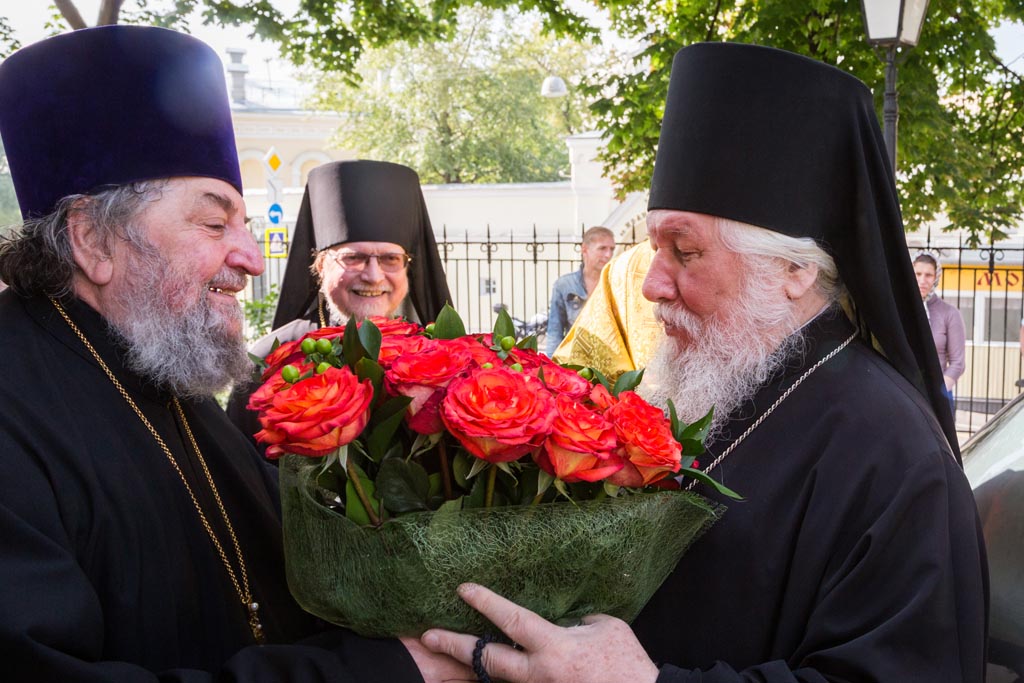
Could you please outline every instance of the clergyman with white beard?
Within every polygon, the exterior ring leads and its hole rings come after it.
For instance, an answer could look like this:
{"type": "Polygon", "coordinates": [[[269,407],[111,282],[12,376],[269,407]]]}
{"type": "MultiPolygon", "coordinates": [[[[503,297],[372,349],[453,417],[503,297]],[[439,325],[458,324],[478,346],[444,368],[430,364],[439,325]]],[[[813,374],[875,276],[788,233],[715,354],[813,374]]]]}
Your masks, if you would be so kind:
{"type": "Polygon", "coordinates": [[[985,674],[987,571],[977,511],[963,472],[932,338],[910,262],[892,175],[869,88],[841,69],[786,52],[758,46],[709,43],[684,47],[675,57],[651,187],[647,225],[653,254],[642,289],[664,327],[664,337],[644,375],[642,391],[657,402],[670,399],[690,422],[714,406],[714,426],[700,465],[746,499],[730,502],[702,484],[696,490],[729,506],[723,518],[693,545],[631,626],[605,615],[588,616],[581,627],[560,628],[478,586],[462,585],[461,596],[521,647],[477,643],[478,635],[432,630],[421,636],[426,646],[471,664],[475,652],[490,678],[515,683],[770,683],[819,682],[981,683],[985,674]]]}

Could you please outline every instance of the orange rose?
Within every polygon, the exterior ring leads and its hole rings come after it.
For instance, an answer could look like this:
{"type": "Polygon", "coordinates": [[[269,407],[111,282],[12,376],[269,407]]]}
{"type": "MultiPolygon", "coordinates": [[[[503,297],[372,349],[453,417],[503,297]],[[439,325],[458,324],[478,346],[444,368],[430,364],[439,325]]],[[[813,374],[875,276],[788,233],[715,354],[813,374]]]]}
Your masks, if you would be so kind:
{"type": "Polygon", "coordinates": [[[400,355],[408,353],[415,353],[427,346],[431,340],[426,337],[418,335],[408,336],[394,334],[382,336],[380,351],[378,357],[378,362],[383,368],[387,368],[400,355]]]}
{"type": "Polygon", "coordinates": [[[556,412],[554,399],[535,377],[503,368],[473,371],[469,376],[452,381],[442,404],[441,416],[445,426],[471,454],[492,463],[513,461],[539,447],[551,429],[556,412]]]}
{"type": "Polygon", "coordinates": [[[605,388],[603,384],[597,384],[592,387],[589,396],[589,401],[598,411],[605,411],[609,408],[615,405],[618,401],[617,397],[612,396],[610,392],[605,388]]]}
{"type": "Polygon", "coordinates": [[[422,328],[417,324],[406,320],[400,317],[390,318],[379,316],[372,316],[367,319],[372,322],[380,331],[383,337],[394,336],[408,336],[417,335],[422,332],[422,328]]]}
{"type": "Polygon", "coordinates": [[[623,459],[617,452],[618,443],[613,425],[601,414],[584,406],[571,398],[561,395],[556,398],[557,415],[553,423],[552,431],[545,442],[543,448],[535,457],[538,466],[550,474],[567,482],[586,481],[590,482],[602,480],[622,469],[624,465],[623,459]]]}
{"type": "Polygon", "coordinates": [[[490,348],[489,339],[491,334],[475,337],[470,336],[462,337],[448,341],[451,344],[459,346],[470,355],[474,364],[479,367],[489,362],[492,366],[500,366],[502,362],[494,351],[490,348]]]}
{"type": "Polygon", "coordinates": [[[534,374],[536,369],[549,362],[546,356],[538,352],[531,349],[521,349],[513,347],[509,352],[506,361],[507,364],[518,363],[526,370],[534,374]]]}
{"type": "MultiPolygon", "coordinates": [[[[290,385],[283,378],[279,368],[268,377],[264,372],[265,380],[263,383],[256,391],[251,394],[246,408],[251,411],[257,412],[270,405],[275,395],[283,388],[290,385]]],[[[305,372],[311,368],[307,364],[304,368],[301,364],[296,363],[300,370],[300,374],[305,372]]],[[[301,354],[300,354],[299,362],[302,359],[301,354]]],[[[292,360],[289,356],[288,360],[292,360]]]]}
{"type": "Polygon", "coordinates": [[[670,473],[678,471],[681,463],[681,446],[672,435],[670,423],[661,410],[649,404],[631,390],[619,394],[618,401],[604,412],[605,417],[614,424],[616,433],[624,449],[627,460],[623,469],[608,479],[611,483],[622,486],[637,487],[646,485],[663,478],[670,473]]]}
{"type": "Polygon", "coordinates": [[[305,361],[305,356],[300,349],[301,339],[284,343],[265,357],[267,367],[263,372],[261,377],[265,382],[273,376],[278,375],[281,368],[290,363],[300,364],[305,361]]]}
{"type": "Polygon", "coordinates": [[[355,375],[347,368],[330,368],[325,372],[295,383],[278,391],[260,413],[259,419],[264,429],[255,435],[259,442],[269,444],[266,452],[267,458],[276,458],[288,453],[317,457],[325,455],[357,438],[368,422],[373,394],[372,382],[368,379],[360,383],[355,375]]]}
{"type": "Polygon", "coordinates": [[[556,363],[548,361],[542,363],[532,374],[539,376],[543,372],[543,383],[556,394],[562,394],[577,399],[581,399],[589,394],[592,389],[591,383],[582,377],[574,370],[560,366],[556,363]]]}
{"type": "Polygon", "coordinates": [[[308,338],[317,339],[323,338],[336,339],[340,340],[343,336],[345,331],[345,326],[327,326],[311,331],[303,336],[302,339],[308,338]]]}
{"type": "Polygon", "coordinates": [[[390,393],[411,397],[412,401],[408,406],[406,417],[409,427],[419,434],[435,434],[444,430],[439,411],[445,388],[455,378],[466,371],[472,359],[461,345],[440,340],[430,342],[422,349],[412,353],[404,353],[395,359],[384,376],[390,393]]]}

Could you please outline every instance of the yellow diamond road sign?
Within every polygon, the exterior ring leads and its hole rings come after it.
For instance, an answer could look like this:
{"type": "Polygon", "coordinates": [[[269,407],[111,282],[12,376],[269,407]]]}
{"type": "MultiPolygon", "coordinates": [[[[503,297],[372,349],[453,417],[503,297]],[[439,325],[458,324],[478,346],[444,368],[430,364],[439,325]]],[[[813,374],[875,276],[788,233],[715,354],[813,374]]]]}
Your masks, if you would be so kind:
{"type": "Polygon", "coordinates": [[[275,149],[271,147],[266,154],[263,159],[266,164],[274,174],[281,167],[282,162],[275,149]]]}

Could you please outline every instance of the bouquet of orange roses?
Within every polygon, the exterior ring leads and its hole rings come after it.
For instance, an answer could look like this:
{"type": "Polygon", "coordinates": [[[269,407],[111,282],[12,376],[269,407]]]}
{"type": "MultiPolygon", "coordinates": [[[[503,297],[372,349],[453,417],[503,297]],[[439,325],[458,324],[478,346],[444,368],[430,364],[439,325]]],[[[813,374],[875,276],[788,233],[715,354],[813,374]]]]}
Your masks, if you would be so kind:
{"type": "Polygon", "coordinates": [[[632,620],[674,566],[688,545],[722,513],[722,507],[679,489],[678,476],[693,476],[735,496],[694,467],[711,415],[690,426],[650,405],[633,391],[643,371],[623,375],[613,384],[594,369],[561,366],[536,351],[536,339],[515,340],[512,320],[502,312],[491,334],[467,335],[459,315],[448,307],[426,328],[405,321],[375,318],[338,328],[324,328],[276,348],[265,360],[264,382],[248,406],[258,412],[268,458],[284,457],[280,467],[288,581],[296,600],[311,613],[369,636],[415,635],[434,625],[475,633],[487,629],[485,621],[457,598],[454,587],[467,580],[483,584],[554,621],[601,611],[632,620]]]}

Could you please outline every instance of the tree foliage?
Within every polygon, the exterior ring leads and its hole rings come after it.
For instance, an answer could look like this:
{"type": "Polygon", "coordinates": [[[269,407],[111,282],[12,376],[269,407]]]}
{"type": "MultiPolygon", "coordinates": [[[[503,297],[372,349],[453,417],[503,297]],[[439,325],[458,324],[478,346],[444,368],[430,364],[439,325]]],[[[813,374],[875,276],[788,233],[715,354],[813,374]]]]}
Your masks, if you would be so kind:
{"type": "Polygon", "coordinates": [[[339,131],[339,146],[357,151],[362,156],[406,164],[417,170],[424,182],[454,183],[475,182],[532,182],[557,180],[568,168],[564,134],[582,129],[585,109],[579,87],[571,87],[568,97],[552,101],[539,97],[541,83],[547,74],[580,75],[586,70],[589,51],[576,42],[545,37],[536,17],[479,9],[462,11],[455,35],[445,42],[410,44],[405,42],[367,52],[360,65],[358,86],[345,75],[328,75],[318,78],[315,107],[342,112],[346,118],[339,131]]]}
{"type": "MultiPolygon", "coordinates": [[[[898,176],[905,222],[910,230],[937,219],[946,227],[966,229],[974,239],[998,238],[1022,216],[1021,188],[1024,184],[1024,79],[997,58],[991,33],[1002,20],[1022,19],[1024,5],[1018,0],[963,3],[952,0],[931,0],[919,45],[902,53],[899,74],[898,176]]],[[[596,0],[610,14],[613,31],[644,43],[629,70],[598,75],[590,84],[595,110],[610,140],[602,159],[620,192],[645,189],[649,183],[673,54],[682,46],[696,42],[724,40],[760,44],[798,52],[845,69],[867,83],[875,93],[877,110],[881,116],[884,81],[884,64],[866,43],[860,3],[838,0],[778,0],[749,2],[744,0],[681,0],[671,3],[596,0]]]]}
{"type": "MultiPolygon", "coordinates": [[[[571,4],[564,0],[303,0],[291,14],[281,13],[272,0],[135,0],[134,9],[111,13],[116,20],[181,27],[183,18],[198,11],[207,23],[251,26],[254,34],[277,42],[291,61],[359,83],[359,60],[366,50],[405,41],[414,46],[455,38],[463,7],[537,11],[546,31],[591,41],[599,34],[589,19],[595,11],[607,15],[611,32],[641,45],[631,60],[593,75],[587,88],[599,126],[609,138],[603,157],[607,173],[622,193],[646,188],[651,174],[672,56],[679,47],[699,41],[739,41],[787,49],[833,64],[856,75],[874,90],[880,116],[885,67],[865,41],[860,3],[845,0],[579,0],[571,4]],[[586,2],[593,11],[578,10],[586,2]]],[[[950,227],[966,229],[975,239],[998,238],[1021,219],[1024,178],[1024,78],[996,57],[992,32],[1004,20],[1024,21],[1024,0],[931,0],[919,45],[901,54],[900,76],[899,181],[905,220],[911,230],[935,219],[950,227]]],[[[0,48],[11,48],[11,35],[0,21],[0,48]]],[[[105,0],[103,5],[120,7],[124,0],[105,0]]]]}
{"type": "Polygon", "coordinates": [[[21,221],[21,215],[5,153],[2,144],[0,144],[0,234],[6,232],[8,228],[17,224],[21,221]]]}

